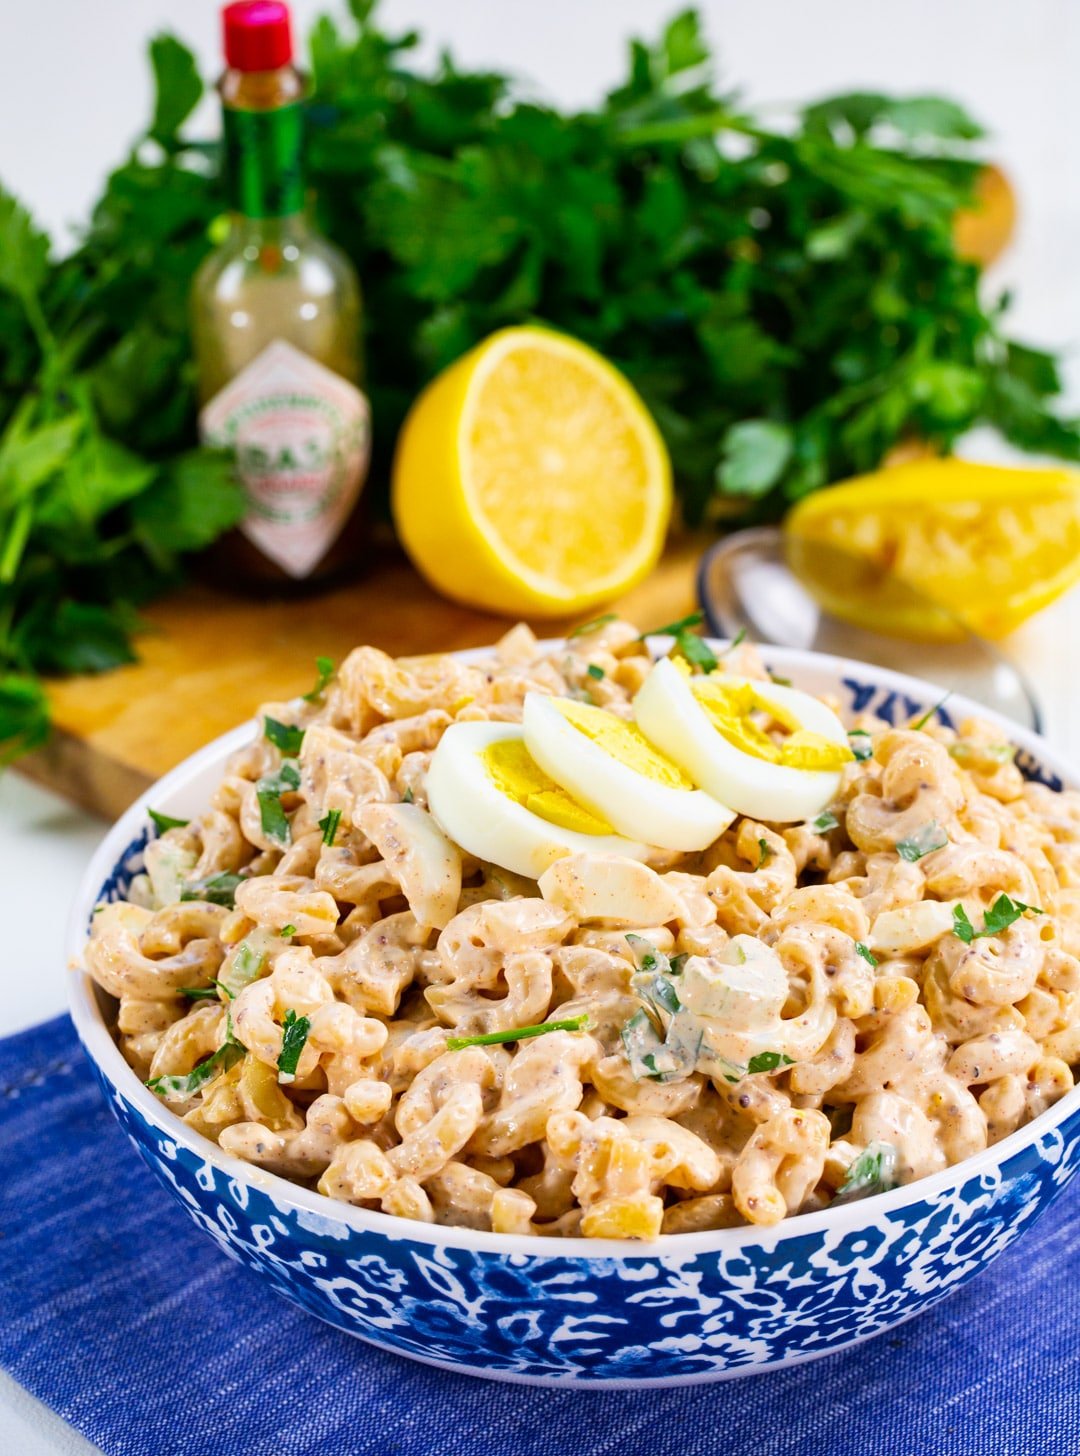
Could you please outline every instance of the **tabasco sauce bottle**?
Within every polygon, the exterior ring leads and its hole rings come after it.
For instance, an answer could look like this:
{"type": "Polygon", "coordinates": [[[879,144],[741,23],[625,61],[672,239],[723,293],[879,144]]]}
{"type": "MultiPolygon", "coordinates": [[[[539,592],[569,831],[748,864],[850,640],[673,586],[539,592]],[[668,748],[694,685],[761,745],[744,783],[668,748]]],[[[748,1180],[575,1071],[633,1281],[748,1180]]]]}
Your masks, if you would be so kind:
{"type": "Polygon", "coordinates": [[[306,214],[302,151],[305,81],[294,65],[288,8],[277,0],[244,0],[223,9],[226,70],[220,82],[230,223],[226,241],[204,261],[193,283],[192,321],[200,394],[200,432],[205,443],[231,448],[250,506],[241,526],[218,543],[208,565],[222,585],[276,592],[310,587],[358,562],[362,536],[359,502],[369,460],[370,412],[360,385],[360,294],[355,272],[346,257],[314,230],[306,214]]]}

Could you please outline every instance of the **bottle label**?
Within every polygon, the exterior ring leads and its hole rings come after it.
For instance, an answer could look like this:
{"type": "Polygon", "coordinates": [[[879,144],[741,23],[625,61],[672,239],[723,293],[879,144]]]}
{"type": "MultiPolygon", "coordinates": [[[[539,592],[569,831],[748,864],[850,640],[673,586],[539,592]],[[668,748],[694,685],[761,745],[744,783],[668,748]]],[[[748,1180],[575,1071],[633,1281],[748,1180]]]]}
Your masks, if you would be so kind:
{"type": "Polygon", "coordinates": [[[370,413],[367,399],[356,387],[289,343],[279,339],[268,346],[206,404],[199,417],[203,442],[235,451],[238,473],[249,500],[249,511],[239,528],[267,558],[297,580],[308,576],[339,535],[354,507],[366,477],[370,453],[370,413]]]}
{"type": "Polygon", "coordinates": [[[300,102],[268,110],[224,109],[224,155],[227,196],[232,209],[252,218],[278,217],[298,213],[304,208],[303,153],[304,112],[300,102]]]}

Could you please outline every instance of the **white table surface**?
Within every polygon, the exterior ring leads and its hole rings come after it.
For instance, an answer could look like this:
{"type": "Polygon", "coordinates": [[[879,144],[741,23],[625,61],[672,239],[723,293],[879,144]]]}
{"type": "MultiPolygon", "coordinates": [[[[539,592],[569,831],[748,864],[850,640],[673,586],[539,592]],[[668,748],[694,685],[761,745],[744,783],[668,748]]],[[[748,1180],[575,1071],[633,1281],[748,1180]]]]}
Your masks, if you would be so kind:
{"type": "MultiPolygon", "coordinates": [[[[1014,327],[1019,337],[1056,346],[1080,339],[1080,88],[1080,8],[1065,0],[1033,0],[1020,11],[1008,0],[912,0],[898,28],[892,7],[865,6],[864,0],[821,0],[809,7],[785,0],[749,7],[730,0],[701,0],[727,76],[743,84],[752,98],[812,96],[844,88],[950,92],[969,103],[997,134],[991,148],[1020,183],[1022,228],[996,282],[1020,287],[1014,327]]],[[[83,213],[105,167],[120,154],[146,108],[138,34],[173,26],[195,38],[208,65],[216,54],[214,4],[201,0],[181,17],[161,0],[140,0],[136,16],[129,0],[101,0],[90,33],[82,24],[79,0],[55,0],[26,11],[18,36],[25,63],[15,70],[4,104],[36,125],[0,128],[0,174],[53,228],[83,213]],[[43,106],[39,82],[47,68],[54,104],[43,106]]],[[[4,996],[0,1000],[0,1036],[55,1015],[65,1007],[63,931],[67,905],[105,825],[9,772],[0,777],[0,906],[4,925],[4,996]]],[[[536,78],[548,94],[566,103],[585,103],[614,76],[622,31],[655,32],[675,0],[627,0],[617,20],[608,4],[555,0],[546,7],[492,6],[482,0],[400,0],[386,16],[391,30],[418,24],[431,43],[454,42],[465,61],[499,65],[536,78]]],[[[1029,625],[1010,645],[1043,701],[1050,741],[1080,763],[1080,687],[1069,660],[1080,635],[1080,592],[1029,625]]],[[[97,1450],[0,1373],[0,1448],[17,1456],[68,1456],[97,1450]]],[[[1070,396],[1080,400],[1080,354],[1073,350],[1070,396]]],[[[302,18],[328,7],[319,0],[296,0],[302,18]]],[[[253,705],[237,703],[238,722],[253,705]]],[[[992,454],[980,441],[971,453],[992,454]]]]}

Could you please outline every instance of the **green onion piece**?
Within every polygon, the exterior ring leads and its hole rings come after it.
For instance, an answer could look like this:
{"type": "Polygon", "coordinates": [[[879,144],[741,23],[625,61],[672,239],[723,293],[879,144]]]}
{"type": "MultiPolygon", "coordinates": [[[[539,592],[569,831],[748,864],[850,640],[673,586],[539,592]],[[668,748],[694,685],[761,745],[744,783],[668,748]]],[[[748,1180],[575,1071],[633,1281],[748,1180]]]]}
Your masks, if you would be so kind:
{"type": "Polygon", "coordinates": [[[792,687],[794,682],[789,678],[769,671],[770,680],[775,684],[787,687],[792,687]]]}
{"type": "Polygon", "coordinates": [[[758,844],[760,856],[756,868],[761,869],[773,852],[767,841],[763,838],[758,838],[758,844]]]}
{"type": "Polygon", "coordinates": [[[751,1057],[747,1068],[749,1075],[754,1075],[764,1072],[771,1072],[785,1066],[794,1065],[793,1059],[778,1051],[764,1051],[751,1057]]]}
{"type": "Polygon", "coordinates": [[[922,731],[940,710],[952,695],[952,688],[941,698],[938,703],[925,712],[918,720],[911,725],[912,731],[922,731]]]}
{"type": "Polygon", "coordinates": [[[873,746],[870,733],[866,729],[851,730],[848,734],[852,753],[857,761],[864,761],[873,756],[873,746]]]}
{"type": "Polygon", "coordinates": [[[331,809],[323,818],[318,821],[318,826],[323,832],[323,843],[329,846],[333,845],[343,812],[338,809],[331,809]]]}
{"type": "Polygon", "coordinates": [[[556,1030],[577,1031],[589,1025],[588,1014],[583,1014],[572,1018],[463,1038],[449,1038],[446,1044],[448,1050],[459,1050],[472,1046],[494,1045],[539,1036],[556,1030]]]}
{"type": "Polygon", "coordinates": [[[222,906],[231,909],[235,907],[235,890],[242,883],[243,877],[237,874],[227,872],[208,878],[188,882],[181,891],[181,901],[202,901],[222,906]]]}
{"type": "Polygon", "coordinates": [[[278,933],[281,938],[290,938],[296,934],[296,928],[294,924],[288,923],[280,928],[278,933]]]}
{"type": "Polygon", "coordinates": [[[896,1168],[897,1156],[895,1147],[890,1143],[874,1141],[870,1143],[848,1168],[845,1178],[833,1200],[834,1204],[845,1203],[887,1191],[897,1186],[896,1168]]]}
{"type": "Polygon", "coordinates": [[[267,715],[264,719],[264,733],[266,738],[286,756],[294,756],[299,753],[304,737],[304,729],[293,725],[285,724],[267,715]]]}
{"type": "Polygon", "coordinates": [[[310,1031],[310,1019],[306,1016],[298,1017],[293,1009],[289,1009],[286,1013],[283,1024],[283,1037],[282,1048],[277,1062],[279,1083],[287,1084],[294,1081],[299,1060],[310,1031]]]}
{"type": "Polygon", "coordinates": [[[226,1042],[215,1052],[186,1075],[163,1075],[146,1082],[147,1087],[167,1101],[186,1100],[233,1066],[246,1055],[246,1048],[233,1037],[230,1024],[226,1042]]]}
{"type": "Polygon", "coordinates": [[[835,829],[839,827],[839,821],[835,815],[830,811],[826,811],[821,814],[813,821],[812,828],[816,833],[823,834],[835,829]]]}
{"type": "Polygon", "coordinates": [[[205,987],[190,987],[180,988],[178,994],[191,1001],[219,999],[219,982],[215,980],[205,987]]]}
{"type": "MultiPolygon", "coordinates": [[[[738,631],[725,650],[725,654],[740,646],[747,636],[747,629],[742,626],[738,631]]],[[[790,680],[785,680],[786,685],[790,685],[790,680]]],[[[774,682],[779,680],[773,677],[774,682]]]]}
{"type": "Polygon", "coordinates": [[[320,656],[316,658],[317,679],[311,691],[303,695],[305,701],[314,702],[321,697],[328,683],[335,671],[335,664],[332,658],[320,656]]]}
{"type": "Polygon", "coordinates": [[[595,664],[589,664],[586,670],[589,677],[596,681],[603,680],[606,675],[603,668],[595,664]]]}
{"type": "Polygon", "coordinates": [[[220,982],[230,999],[234,997],[248,985],[260,977],[265,967],[266,957],[265,953],[254,948],[246,939],[241,942],[235,951],[225,973],[220,982]]]}
{"type": "Polygon", "coordinates": [[[402,796],[401,802],[411,804],[414,802],[414,793],[411,785],[407,786],[402,796]]]}
{"type": "Polygon", "coordinates": [[[875,967],[879,964],[877,958],[865,943],[860,941],[855,943],[855,947],[857,954],[863,958],[871,967],[875,967]]]}
{"type": "Polygon", "coordinates": [[[152,809],[148,809],[148,814],[159,834],[174,828],[186,827],[191,820],[175,818],[158,812],[152,809]]]}
{"type": "Polygon", "coordinates": [[[617,620],[617,613],[609,612],[589,620],[575,628],[567,634],[567,640],[571,640],[595,630],[608,623],[617,620]]]}
{"type": "Polygon", "coordinates": [[[895,847],[899,857],[910,863],[915,863],[926,855],[947,846],[949,837],[937,822],[932,819],[920,827],[911,835],[897,842],[895,847]]]}

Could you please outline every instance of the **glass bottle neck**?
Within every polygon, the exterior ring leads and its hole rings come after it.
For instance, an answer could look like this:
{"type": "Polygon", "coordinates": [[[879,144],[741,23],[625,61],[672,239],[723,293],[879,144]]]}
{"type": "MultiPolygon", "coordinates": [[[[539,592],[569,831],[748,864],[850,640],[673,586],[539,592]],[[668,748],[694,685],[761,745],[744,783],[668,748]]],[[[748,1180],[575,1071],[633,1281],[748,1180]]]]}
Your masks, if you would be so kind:
{"type": "Polygon", "coordinates": [[[226,105],[224,112],[225,179],[229,208],[244,218],[266,224],[291,222],[303,216],[304,204],[303,147],[303,107],[298,100],[282,105],[264,109],[248,109],[226,105]]]}

